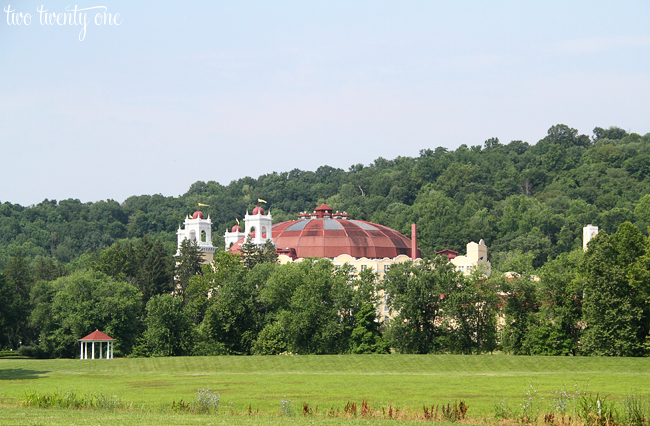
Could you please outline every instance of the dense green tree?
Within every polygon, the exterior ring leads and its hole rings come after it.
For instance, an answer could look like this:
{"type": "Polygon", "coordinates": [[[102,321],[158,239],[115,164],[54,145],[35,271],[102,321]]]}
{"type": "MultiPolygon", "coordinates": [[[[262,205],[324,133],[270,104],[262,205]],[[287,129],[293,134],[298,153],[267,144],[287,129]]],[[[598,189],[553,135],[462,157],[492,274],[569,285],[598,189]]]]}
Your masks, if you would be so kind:
{"type": "Polygon", "coordinates": [[[390,345],[388,341],[384,339],[380,331],[380,325],[377,320],[377,314],[375,304],[367,303],[362,305],[355,315],[355,326],[352,331],[351,338],[352,345],[351,352],[355,354],[382,353],[390,353],[390,345]]]}
{"type": "Polygon", "coordinates": [[[354,321],[351,309],[353,291],[348,282],[349,278],[348,272],[338,273],[328,259],[307,259],[301,262],[278,266],[269,279],[263,300],[269,301],[280,308],[276,317],[282,325],[287,341],[287,347],[289,351],[302,354],[332,354],[345,352],[350,346],[350,336],[354,321]],[[281,308],[288,305],[288,309],[281,308]]]}
{"type": "Polygon", "coordinates": [[[634,211],[634,215],[636,220],[636,225],[642,233],[648,235],[648,230],[650,226],[650,194],[645,194],[639,201],[634,211]]]}
{"type": "Polygon", "coordinates": [[[476,354],[493,351],[497,345],[497,332],[496,327],[497,313],[499,301],[497,292],[492,282],[480,271],[476,271],[473,275],[458,280],[458,285],[450,287],[448,292],[445,296],[444,314],[448,337],[446,345],[447,350],[455,353],[470,354],[476,354]]]}
{"type": "Polygon", "coordinates": [[[541,279],[538,289],[538,298],[540,302],[540,308],[537,317],[533,320],[534,326],[531,328],[524,344],[526,352],[537,355],[577,355],[579,348],[579,342],[582,330],[581,324],[584,287],[583,279],[580,273],[583,252],[581,248],[570,253],[562,254],[538,271],[541,279]]]}
{"type": "Polygon", "coordinates": [[[262,305],[259,301],[259,292],[275,269],[276,265],[272,263],[263,263],[255,266],[252,270],[248,271],[242,268],[235,274],[231,274],[225,279],[220,282],[219,286],[214,288],[211,298],[211,305],[206,312],[204,321],[211,338],[223,345],[226,354],[250,354],[259,333],[264,326],[265,313],[262,305]]]}
{"type": "Polygon", "coordinates": [[[648,311],[647,296],[650,292],[650,282],[644,262],[649,242],[632,223],[626,222],[620,226],[615,234],[611,235],[601,232],[590,242],[582,266],[584,270],[584,297],[583,316],[586,326],[583,336],[583,350],[585,354],[618,356],[638,356],[646,353],[645,342],[648,335],[650,315],[648,311]]]}
{"type": "Polygon", "coordinates": [[[181,242],[178,256],[175,257],[176,262],[175,271],[175,275],[176,279],[175,284],[175,291],[185,301],[186,292],[190,285],[190,281],[194,276],[202,274],[202,266],[203,258],[196,241],[186,239],[181,242]]]}
{"type": "Polygon", "coordinates": [[[15,341],[17,336],[16,330],[17,324],[16,314],[14,310],[14,305],[13,301],[17,297],[14,286],[5,279],[4,275],[0,272],[0,348],[5,349],[12,349],[17,346],[15,341]]]}
{"type": "Polygon", "coordinates": [[[141,309],[141,295],[136,288],[125,282],[116,281],[100,272],[94,271],[77,271],[68,276],[63,277],[51,282],[40,281],[31,293],[36,305],[30,317],[31,324],[40,328],[40,348],[47,355],[53,357],[76,357],[79,349],[77,340],[98,329],[115,338],[115,352],[118,356],[128,354],[143,327],[138,315],[141,309]]]}
{"type": "Polygon", "coordinates": [[[51,257],[38,256],[30,263],[31,274],[34,282],[43,280],[44,281],[51,281],[65,275],[66,271],[64,266],[60,264],[57,260],[51,257]]]}
{"type": "Polygon", "coordinates": [[[4,269],[4,275],[8,292],[11,296],[10,305],[8,309],[12,314],[8,319],[7,324],[10,330],[11,342],[10,346],[16,348],[22,344],[28,345],[35,337],[32,329],[29,328],[28,320],[32,307],[30,298],[30,294],[33,283],[31,269],[25,258],[18,254],[7,263],[4,269]]]}
{"type": "Polygon", "coordinates": [[[350,277],[354,275],[354,278],[350,284],[354,290],[352,296],[352,304],[355,315],[364,305],[376,305],[379,300],[378,296],[379,286],[379,274],[370,268],[364,268],[356,275],[353,267],[347,264],[338,270],[337,273],[344,276],[346,274],[350,277]]]}
{"type": "Polygon", "coordinates": [[[277,263],[278,258],[275,246],[271,240],[266,240],[264,244],[260,246],[252,242],[249,234],[246,239],[241,248],[241,257],[245,268],[251,270],[258,264],[266,262],[277,263]]]}
{"type": "Polygon", "coordinates": [[[397,348],[404,353],[428,353],[438,351],[443,347],[446,330],[440,326],[445,317],[443,308],[447,295],[461,283],[461,274],[457,272],[452,264],[448,262],[446,257],[437,256],[432,260],[425,259],[419,263],[407,262],[392,265],[385,276],[384,287],[390,308],[398,314],[391,323],[391,335],[397,348]]]}
{"type": "Polygon", "coordinates": [[[194,327],[189,310],[185,307],[181,298],[170,294],[155,295],[149,300],[146,306],[146,329],[143,335],[142,342],[137,349],[138,354],[156,356],[178,356],[189,355],[192,350],[194,334],[194,327]]]}
{"type": "Polygon", "coordinates": [[[191,277],[188,289],[186,293],[186,298],[192,310],[195,322],[200,323],[203,319],[207,310],[217,299],[212,297],[214,292],[227,282],[235,282],[245,276],[240,256],[224,250],[219,250],[214,253],[213,261],[209,264],[202,265],[202,274],[191,277]]]}
{"type": "Polygon", "coordinates": [[[534,327],[535,315],[539,311],[539,306],[537,298],[536,283],[530,276],[515,276],[510,278],[500,277],[495,279],[501,292],[505,294],[503,313],[505,321],[505,325],[502,331],[501,343],[504,351],[517,355],[530,354],[529,350],[525,345],[527,337],[532,327],[534,327]]]}
{"type": "Polygon", "coordinates": [[[257,355],[277,355],[287,351],[287,343],[288,339],[285,333],[283,325],[280,321],[274,321],[266,324],[266,326],[262,329],[257,338],[252,349],[252,352],[257,355]]]}
{"type": "Polygon", "coordinates": [[[168,293],[172,291],[174,287],[173,280],[173,259],[171,255],[166,252],[160,240],[156,240],[152,243],[144,236],[140,243],[136,248],[135,253],[138,264],[135,279],[135,285],[143,295],[143,303],[147,303],[150,298],[154,296],[168,293]]]}
{"type": "Polygon", "coordinates": [[[604,129],[600,127],[595,127],[593,131],[594,136],[594,140],[599,141],[597,140],[604,139],[619,140],[624,138],[628,134],[625,130],[615,126],[612,126],[607,129],[604,129]]]}
{"type": "Polygon", "coordinates": [[[151,241],[146,236],[134,242],[127,240],[117,242],[110,247],[102,251],[98,259],[92,267],[118,280],[127,281],[136,287],[143,294],[143,308],[152,296],[171,292],[173,288],[173,257],[167,253],[160,240],[151,241]]]}

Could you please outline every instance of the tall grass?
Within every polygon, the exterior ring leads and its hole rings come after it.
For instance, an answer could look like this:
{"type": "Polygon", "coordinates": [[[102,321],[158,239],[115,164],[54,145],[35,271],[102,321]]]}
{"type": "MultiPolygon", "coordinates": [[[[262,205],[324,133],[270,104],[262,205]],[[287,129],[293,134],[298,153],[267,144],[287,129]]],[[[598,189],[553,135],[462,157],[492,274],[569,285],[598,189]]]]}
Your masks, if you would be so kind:
{"type": "Polygon", "coordinates": [[[132,409],[133,405],[117,398],[117,396],[109,396],[104,393],[90,393],[82,396],[77,394],[75,390],[69,390],[65,392],[58,391],[48,394],[41,394],[36,390],[26,392],[20,402],[22,407],[53,408],[82,409],[99,409],[104,410],[127,409],[132,409]]]}
{"type": "MultiPolygon", "coordinates": [[[[531,382],[524,394],[525,403],[520,405],[520,411],[515,413],[504,405],[503,401],[496,405],[494,418],[489,419],[467,416],[469,406],[462,400],[440,405],[424,406],[419,410],[414,410],[409,407],[398,407],[391,404],[371,406],[365,398],[360,404],[348,400],[343,410],[331,408],[319,413],[317,405],[313,410],[305,401],[303,405],[302,416],[316,418],[361,418],[383,420],[401,420],[452,423],[458,422],[501,425],[588,426],[650,426],[648,419],[648,401],[636,395],[629,395],[621,401],[612,401],[605,396],[588,392],[582,388],[569,393],[564,385],[562,390],[542,396],[531,382]],[[548,409],[544,409],[543,401],[547,400],[548,409]]],[[[104,393],[89,393],[81,396],[74,389],[49,393],[40,393],[34,390],[25,393],[20,402],[22,407],[72,409],[137,411],[150,412],[143,407],[137,408],[116,396],[109,396],[104,393]]],[[[231,403],[231,409],[220,413],[220,394],[215,391],[207,388],[198,390],[196,398],[190,402],[175,401],[166,409],[177,414],[203,414],[240,416],[253,415],[251,407],[246,411],[239,413],[234,410],[234,403],[231,403]]],[[[262,417],[291,417],[296,415],[291,399],[285,397],[280,401],[280,412],[261,413],[262,417]]]]}
{"type": "Polygon", "coordinates": [[[648,414],[648,402],[640,398],[636,395],[628,395],[623,401],[623,412],[625,424],[629,426],[642,426],[648,423],[648,417],[645,416],[648,414]]]}
{"type": "Polygon", "coordinates": [[[502,399],[494,407],[493,421],[501,424],[508,423],[556,425],[579,426],[641,426],[648,425],[648,401],[635,395],[628,395],[622,401],[616,402],[598,394],[586,391],[590,383],[584,382],[580,388],[576,382],[574,392],[568,392],[565,384],[561,390],[544,395],[531,382],[524,394],[524,401],[520,406],[520,411],[516,412],[510,409],[506,401],[502,399]],[[548,402],[545,410],[544,400],[548,402]]]}

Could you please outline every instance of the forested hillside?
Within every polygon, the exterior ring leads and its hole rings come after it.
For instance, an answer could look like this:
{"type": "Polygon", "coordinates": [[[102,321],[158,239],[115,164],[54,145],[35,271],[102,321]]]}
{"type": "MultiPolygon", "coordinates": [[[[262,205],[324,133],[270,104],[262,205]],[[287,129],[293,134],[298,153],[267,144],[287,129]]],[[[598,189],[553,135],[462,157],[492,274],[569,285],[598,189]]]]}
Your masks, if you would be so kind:
{"type": "Polygon", "coordinates": [[[76,200],[45,200],[37,205],[25,207],[7,202],[0,206],[0,269],[17,253],[30,261],[39,258],[52,258],[62,264],[72,261],[84,253],[101,251],[120,239],[148,237],[162,240],[170,253],[175,247],[175,231],[186,215],[194,210],[198,202],[211,205],[204,209],[214,221],[214,245],[222,245],[222,233],[253,207],[258,197],[267,200],[275,221],[293,219],[301,211],[308,211],[323,202],[356,218],[390,226],[409,236],[411,223],[418,223],[420,246],[426,256],[446,247],[463,253],[466,242],[483,238],[487,243],[494,266],[507,269],[507,264],[523,257],[537,268],[549,259],[580,245],[581,228],[589,222],[612,234],[623,221],[632,221],[646,234],[650,218],[650,189],[650,135],[629,134],[620,128],[596,128],[590,137],[564,125],[550,127],[546,136],[535,144],[518,141],[503,144],[496,138],[470,148],[464,145],[453,151],[443,148],[423,149],[417,158],[401,157],[390,160],[379,158],[367,166],[356,164],[345,170],[322,166],[313,172],[299,170],[242,178],[225,186],[215,182],[195,182],[183,196],[142,195],[129,197],[121,204],[111,200],[87,203],[76,200]]]}
{"type": "Polygon", "coordinates": [[[77,340],[98,328],[117,338],[116,353],[120,356],[146,356],[297,353],[387,353],[390,347],[404,353],[480,353],[501,350],[514,354],[644,356],[650,352],[650,238],[646,235],[650,224],[650,135],[629,134],[619,128],[595,129],[591,138],[560,124],[551,128],[546,137],[533,146],[517,140],[504,145],[494,138],[472,148],[423,150],[418,158],[377,159],[371,166],[356,165],[345,171],[324,166],[313,172],[295,171],[240,179],[224,187],[214,182],[196,182],[183,197],[133,196],[121,204],[111,201],[83,204],[76,200],[46,201],[30,208],[6,203],[1,206],[0,349],[19,350],[21,354],[40,357],[77,357],[77,340]],[[356,271],[349,265],[337,269],[327,258],[279,265],[273,245],[242,249],[243,258],[219,249],[212,264],[202,266],[197,246],[185,239],[179,257],[171,257],[176,248],[175,229],[199,202],[212,206],[205,209],[216,224],[214,242],[219,246],[223,232],[260,197],[267,200],[276,221],[296,218],[296,214],[324,202],[355,217],[391,226],[408,235],[410,223],[417,222],[424,261],[392,265],[382,281],[369,269],[356,271]],[[467,241],[485,239],[493,265],[490,277],[477,271],[467,277],[434,252],[447,247],[462,252],[467,241]],[[591,241],[587,253],[582,250],[581,231],[590,222],[602,231],[591,241]],[[377,310],[380,289],[389,309],[378,314],[377,310]]]}

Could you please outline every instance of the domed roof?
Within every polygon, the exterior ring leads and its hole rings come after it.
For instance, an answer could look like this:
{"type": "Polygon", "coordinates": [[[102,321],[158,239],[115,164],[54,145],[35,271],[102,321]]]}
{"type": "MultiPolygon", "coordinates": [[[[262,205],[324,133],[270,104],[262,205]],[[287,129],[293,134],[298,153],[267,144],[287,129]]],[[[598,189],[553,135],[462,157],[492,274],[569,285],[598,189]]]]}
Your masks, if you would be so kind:
{"type": "Polygon", "coordinates": [[[204,219],[204,216],[202,212],[197,210],[193,213],[192,218],[195,219],[199,218],[200,219],[204,219]]]}
{"type": "Polygon", "coordinates": [[[258,206],[254,208],[252,214],[255,215],[261,214],[259,215],[264,215],[264,210],[259,206],[258,206]]]}
{"type": "Polygon", "coordinates": [[[240,226],[238,225],[236,225],[232,227],[231,232],[236,233],[234,232],[241,233],[242,231],[242,230],[240,226]]]}
{"type": "MultiPolygon", "coordinates": [[[[279,250],[295,250],[297,258],[319,257],[334,258],[344,253],[356,258],[394,258],[401,254],[411,257],[411,240],[397,231],[382,225],[358,220],[326,218],[322,219],[306,218],[285,222],[273,225],[272,230],[273,241],[279,250]]],[[[243,237],[230,248],[232,252],[238,253],[244,241],[243,237]]],[[[331,209],[319,209],[318,213],[331,213],[331,209]]],[[[419,248],[416,257],[421,257],[419,248]]]]}

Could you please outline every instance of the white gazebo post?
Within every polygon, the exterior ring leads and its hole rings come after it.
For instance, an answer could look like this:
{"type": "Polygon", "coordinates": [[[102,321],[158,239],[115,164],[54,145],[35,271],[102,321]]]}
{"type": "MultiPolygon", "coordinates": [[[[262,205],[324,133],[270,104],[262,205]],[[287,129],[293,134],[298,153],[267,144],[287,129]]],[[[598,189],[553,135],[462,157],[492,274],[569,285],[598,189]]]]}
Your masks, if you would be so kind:
{"type": "Polygon", "coordinates": [[[83,354],[84,342],[80,342],[80,360],[83,360],[83,354]]]}
{"type": "Polygon", "coordinates": [[[96,329],[96,331],[79,340],[81,344],[80,351],[80,359],[88,359],[88,343],[91,342],[91,359],[95,359],[95,343],[99,343],[99,355],[97,359],[113,359],[114,343],[114,339],[96,329]],[[104,348],[103,343],[106,343],[106,349],[105,358],[103,352],[104,348]]]}

